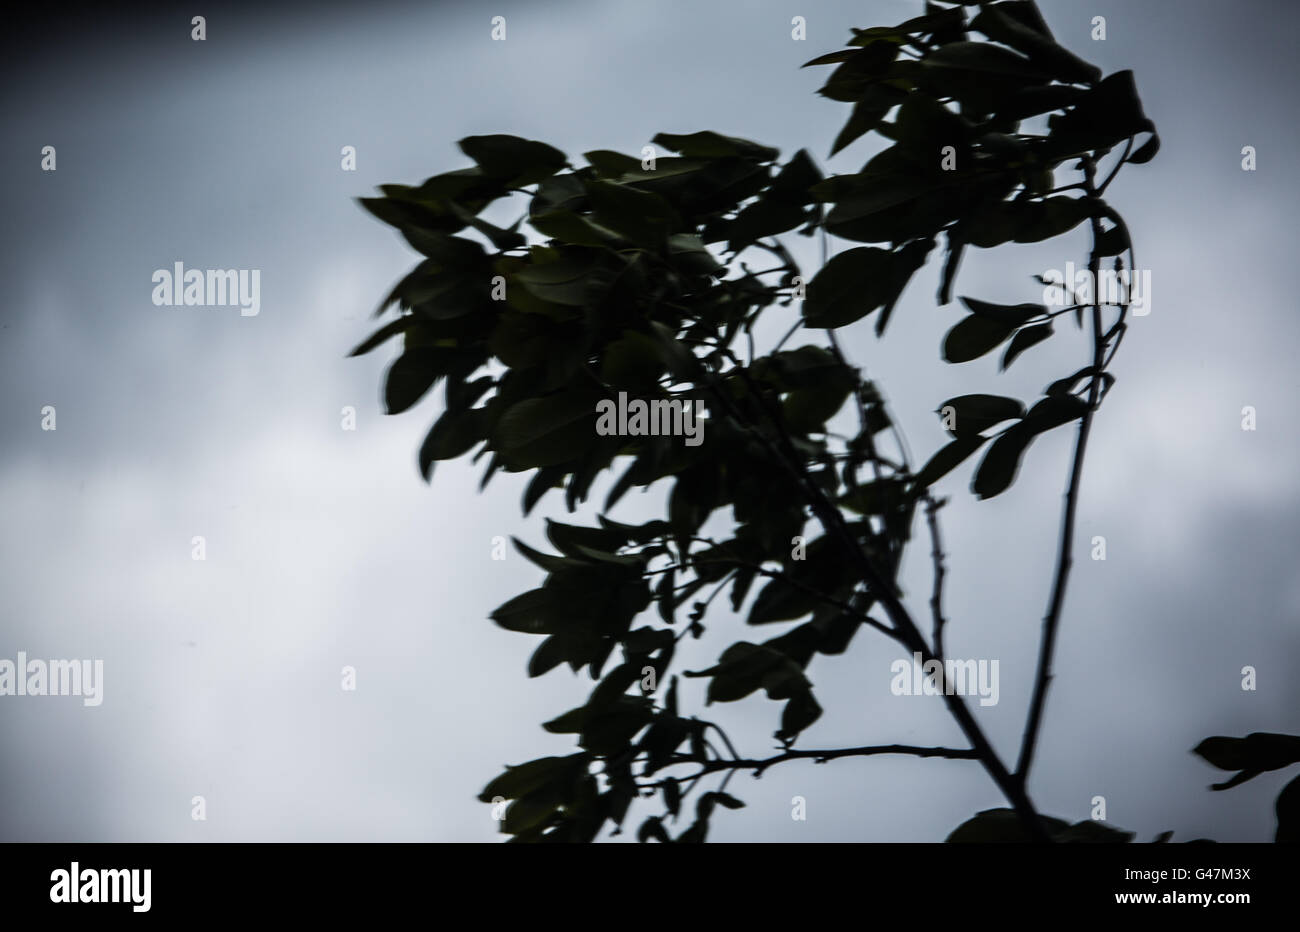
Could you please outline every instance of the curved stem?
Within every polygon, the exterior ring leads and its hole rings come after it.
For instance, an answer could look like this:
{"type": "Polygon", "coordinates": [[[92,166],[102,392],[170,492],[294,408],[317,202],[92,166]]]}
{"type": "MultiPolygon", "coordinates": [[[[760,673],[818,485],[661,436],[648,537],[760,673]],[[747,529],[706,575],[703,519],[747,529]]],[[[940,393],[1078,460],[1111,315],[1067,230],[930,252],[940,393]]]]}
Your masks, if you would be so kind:
{"type": "MultiPolygon", "coordinates": [[[[1092,328],[1093,340],[1093,371],[1088,392],[1087,407],[1081,417],[1064,505],[1056,570],[1047,612],[1045,616],[1033,690],[1016,770],[1016,779],[1022,786],[1026,784],[1035,751],[1048,689],[1052,676],[1052,663],[1067,583],[1071,566],[1076,513],[1084,459],[1090,430],[1102,383],[1101,373],[1105,362],[1105,342],[1102,331],[1102,316],[1099,292],[1101,259],[1098,243],[1102,233],[1098,209],[1089,216],[1094,246],[1089,263],[1093,278],[1092,328]]],[[[1096,165],[1092,158],[1084,161],[1085,191],[1095,207],[1101,207],[1100,194],[1095,178],[1096,165]]]]}
{"type": "Polygon", "coordinates": [[[792,750],[764,759],[717,759],[701,762],[694,758],[682,758],[669,764],[698,763],[702,768],[697,772],[686,776],[666,778],[681,782],[694,781],[707,774],[720,771],[753,770],[756,777],[775,764],[798,759],[811,759],[818,763],[840,758],[889,754],[907,755],[925,758],[942,758],[960,760],[978,760],[978,753],[972,749],[959,749],[943,747],[927,747],[894,744],[825,750],[792,750]]]}

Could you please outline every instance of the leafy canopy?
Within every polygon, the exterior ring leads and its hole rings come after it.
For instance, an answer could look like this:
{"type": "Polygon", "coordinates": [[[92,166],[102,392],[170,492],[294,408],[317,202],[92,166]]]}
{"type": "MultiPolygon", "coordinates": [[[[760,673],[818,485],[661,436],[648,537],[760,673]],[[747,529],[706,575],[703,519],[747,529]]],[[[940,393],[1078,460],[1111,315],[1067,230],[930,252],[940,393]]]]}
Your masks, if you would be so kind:
{"type": "MultiPolygon", "coordinates": [[[[1104,76],[1056,42],[1033,3],[926,4],[926,14],[893,27],[855,29],[847,47],[807,63],[831,69],[821,95],[853,106],[831,154],[874,132],[892,143],[855,173],[826,177],[805,149],[784,160],[775,148],[710,131],[653,138],[665,155],[648,162],[607,149],[585,153],[581,166],[545,143],[504,135],[466,137],[459,147],[474,164],[410,185],[391,184],[361,203],[424,257],[380,305],[398,313],[353,352],[364,354],[400,336],[402,351],[386,374],[387,412],[405,412],[441,380],[445,404],[418,452],[426,480],[439,460],[485,458],[482,487],[499,471],[531,473],[522,503],[525,515],[553,488],[573,512],[606,469],[618,473],[594,527],[548,521],[546,552],[516,540],[517,550],[546,574],[540,586],[506,601],[491,616],[498,625],[539,638],[527,670],[534,677],[565,665],[596,683],[586,703],[543,725],[577,741],[576,752],[510,767],[484,787],[480,800],[512,800],[501,828],[519,841],[594,839],[607,821],[619,827],[636,797],[659,796],[664,812],[641,823],[639,839],[703,841],[714,809],[744,805],[720,789],[699,795],[688,826],[669,834],[697,780],[739,759],[718,727],[680,708],[673,659],[682,636],[702,634],[707,606],[723,591],[751,629],[707,668],[682,674],[707,680],[707,702],[734,702],[760,692],[781,706],[775,736],[787,750],[822,713],[807,671],[815,655],[841,655],[865,624],[913,646],[921,635],[903,619],[894,580],[916,513],[935,481],[983,448],[971,488],[984,499],[1007,489],[1034,437],[1082,418],[1110,377],[1095,363],[1056,382],[1031,402],[982,393],[950,398],[952,440],[919,469],[880,450],[895,428],[875,385],[847,360],[829,333],[871,316],[882,335],[910,278],[942,243],[941,303],[948,304],[963,250],[1046,240],[1089,222],[1104,234],[1100,255],[1115,260],[1131,248],[1122,219],[1101,197],[1057,188],[1057,172],[1091,168],[1120,144],[1127,162],[1148,162],[1159,146],[1127,70],[1104,76]],[[594,429],[596,404],[621,392],[642,398],[702,401],[710,414],[702,445],[690,448],[671,436],[600,436],[594,429]],[[780,236],[826,234],[851,243],[807,280],[780,236]],[[630,526],[607,516],[629,489],[668,486],[664,518],[630,526]],[[752,330],[763,313],[789,316],[803,338],[757,353],[752,330]],[[508,229],[482,219],[490,204],[524,199],[527,208],[508,229]],[[724,541],[700,536],[707,518],[728,508],[735,527],[724,541]],[[857,433],[841,438],[826,425],[847,404],[856,412],[857,433]],[[775,267],[750,269],[756,255],[775,267]]],[[[1003,367],[1052,335],[1058,312],[1039,304],[1003,305],[963,296],[964,314],[942,342],[943,358],[961,364],[1004,346],[1003,367]]]]}

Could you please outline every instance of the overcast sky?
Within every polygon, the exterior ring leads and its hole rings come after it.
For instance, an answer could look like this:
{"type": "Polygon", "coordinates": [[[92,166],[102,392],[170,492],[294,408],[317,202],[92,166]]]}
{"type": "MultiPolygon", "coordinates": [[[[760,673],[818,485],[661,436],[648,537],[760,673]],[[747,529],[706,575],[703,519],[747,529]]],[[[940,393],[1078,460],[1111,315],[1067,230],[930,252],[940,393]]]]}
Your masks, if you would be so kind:
{"type": "MultiPolygon", "coordinates": [[[[539,723],[583,702],[591,683],[560,669],[534,681],[524,675],[535,639],[496,628],[486,614],[542,577],[518,555],[491,561],[491,537],[514,534],[539,544],[544,515],[563,516],[559,495],[520,518],[521,477],[502,476],[478,495],[476,466],[443,463],[426,487],[414,455],[443,398],[438,390],[405,416],[383,416],[380,383],[393,349],[347,360],[380,298],[417,258],[403,241],[353,203],[382,182],[411,183],[466,164],[456,139],[502,131],[547,141],[574,157],[597,147],[636,153],[656,133],[712,129],[811,154],[829,171],[854,172],[871,152],[865,141],[825,160],[849,107],[814,96],[827,71],[797,66],[842,44],[850,28],[894,23],[921,11],[915,0],[667,2],[312,7],[276,14],[209,6],[206,42],[191,41],[190,11],[37,25],[3,81],[6,244],[0,267],[9,294],[0,315],[0,657],[103,658],[104,703],[93,709],[72,698],[0,696],[0,840],[495,840],[497,824],[474,796],[504,765],[573,749],[539,723]],[[153,305],[151,275],[179,260],[190,267],[261,269],[261,312],[153,305]],[[490,17],[507,17],[507,41],[492,42],[490,17]],[[357,147],[357,171],[340,170],[344,145],[357,147]],[[45,145],[57,148],[57,171],[39,170],[45,145]],[[207,821],[190,819],[194,795],[206,797],[207,821]],[[791,40],[794,15],[807,17],[807,40],[791,40]],[[56,407],[57,431],[41,430],[44,405],[56,407]],[[357,430],[339,427],[345,405],[357,408],[357,430]],[[356,667],[357,690],[341,689],[342,667],[356,667]],[[206,561],[191,560],[192,537],[206,538],[206,561]]],[[[1286,276],[1296,272],[1296,3],[1192,0],[1042,2],[1059,40],[1108,72],[1131,67],[1164,146],[1154,163],[1126,168],[1107,196],[1125,215],[1153,287],[1151,315],[1135,319],[1113,369],[1119,380],[1094,425],[1079,513],[1078,547],[1032,794],[1042,811],[1077,821],[1104,795],[1108,821],[1151,837],[1271,840],[1273,800],[1289,775],[1273,772],[1223,794],[1206,790],[1224,775],[1188,753],[1205,735],[1300,730],[1297,436],[1293,421],[1300,318],[1286,276]],[[1093,536],[1106,536],[1107,561],[1087,559],[1093,536]],[[1258,171],[1240,170],[1245,145],[1257,148],[1258,171]],[[1258,669],[1258,690],[1241,690],[1244,665],[1258,669]],[[1245,405],[1257,409],[1258,430],[1240,429],[1245,405]],[[1106,17],[1106,41],[1091,40],[1093,16],[1106,17]]],[[[1061,430],[1033,445],[1014,489],[987,503],[968,494],[970,464],[945,479],[950,655],[1000,660],[1000,703],[976,713],[1005,757],[1015,758],[1048,589],[1072,435],[1061,430]]],[[[714,817],[712,840],[935,840],[1001,797],[973,762],[878,758],[784,765],[729,785],[750,807],[714,817]],[[790,818],[794,795],[807,799],[807,821],[790,818]]],[[[914,279],[882,342],[865,323],[848,331],[848,350],[884,388],[920,460],[944,442],[934,408],[951,395],[985,391],[1028,399],[1087,359],[1081,338],[1058,337],[998,375],[994,356],[959,367],[939,361],[938,344],[961,311],[935,307],[936,266],[914,279]]],[[[939,700],[890,695],[893,644],[863,631],[844,657],[817,657],[809,671],[826,712],[799,746],[961,742],[939,700]]],[[[1008,303],[1039,300],[1031,274],[1087,259],[1082,231],[1056,242],[968,254],[956,292],[1008,303]]],[[[780,707],[760,696],[707,712],[730,726],[746,756],[767,756],[780,707]]],[[[903,576],[910,605],[924,613],[930,569],[921,527],[903,576]]],[[[719,621],[679,664],[699,670],[745,630],[719,621]]],[[[647,520],[659,506],[656,495],[630,496],[613,517],[647,520]]]]}

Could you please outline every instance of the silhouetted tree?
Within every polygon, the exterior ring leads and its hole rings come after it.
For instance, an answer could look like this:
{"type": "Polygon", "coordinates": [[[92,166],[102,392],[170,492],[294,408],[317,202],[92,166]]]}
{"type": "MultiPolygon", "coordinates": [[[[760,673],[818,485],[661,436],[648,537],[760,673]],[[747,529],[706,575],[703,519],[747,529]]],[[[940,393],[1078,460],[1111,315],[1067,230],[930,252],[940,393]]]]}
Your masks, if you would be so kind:
{"type": "Polygon", "coordinates": [[[361,201],[425,257],[381,304],[400,313],[353,352],[364,353],[399,335],[405,346],[385,378],[387,412],[406,411],[442,378],[446,404],[418,453],[426,479],[438,460],[487,455],[483,486],[499,471],[532,473],[522,503],[526,515],[550,489],[561,488],[572,512],[605,469],[621,470],[601,509],[608,513],[630,489],[670,483],[665,517],[632,526],[600,514],[595,527],[547,522],[551,554],[515,541],[547,578],[492,613],[498,625],[542,638],[527,668],[534,677],[566,664],[598,681],[586,703],[544,724],[550,732],[576,736],[578,751],[510,767],[482,790],[481,801],[509,800],[502,829],[521,841],[594,839],[606,821],[620,827],[633,799],[657,797],[664,810],[639,824],[639,839],[703,841],[714,809],[744,805],[724,790],[732,775],[792,760],[895,754],[978,760],[1009,806],[983,812],[957,829],[950,840],[1130,840],[1130,834],[1096,822],[1069,823],[1038,814],[1028,792],[1072,556],[1074,518],[1090,426],[1114,380],[1108,369],[1125,333],[1135,261],[1128,228],[1104,195],[1123,165],[1148,163],[1160,145],[1127,70],[1107,76],[1057,43],[1033,2],[926,3],[925,14],[896,26],[854,30],[848,47],[807,63],[834,67],[820,94],[853,106],[831,154],[874,132],[892,143],[854,174],[825,177],[805,149],[781,163],[777,149],[710,131],[654,137],[672,156],[591,151],[580,168],[550,145],[506,135],[470,136],[459,147],[475,164],[361,201]],[[944,556],[934,482],[982,450],[970,488],[983,499],[1010,487],[1026,449],[1037,436],[1071,424],[1076,432],[1055,570],[1022,744],[1014,763],[993,749],[945,665],[944,556]],[[943,358],[961,364],[1004,346],[1002,368],[1072,320],[1083,333],[1080,368],[1047,386],[1033,403],[982,392],[946,399],[938,408],[952,440],[919,466],[913,464],[878,389],[846,356],[835,332],[871,314],[881,336],[908,281],[942,241],[941,304],[949,304],[963,250],[1048,240],[1084,225],[1092,235],[1086,277],[1054,286],[1060,301],[1004,305],[962,296],[966,314],[945,336],[943,358]],[[806,670],[815,654],[840,655],[864,626],[920,656],[968,744],[957,748],[901,746],[796,749],[799,734],[823,713],[806,670]],[[716,724],[682,708],[672,662],[680,639],[702,634],[708,609],[722,591],[755,629],[799,621],[768,640],[737,639],[710,668],[681,675],[707,678],[707,702],[734,702],[761,690],[782,705],[774,757],[745,758],[716,724]],[[934,576],[926,620],[905,605],[895,578],[919,511],[927,529],[934,576]],[[807,280],[781,236],[822,236],[823,265],[807,280]],[[761,352],[754,325],[775,308],[797,308],[794,326],[761,352]],[[509,229],[481,219],[488,204],[520,195],[528,208],[509,229]],[[717,773],[721,785],[694,799],[694,819],[673,838],[668,828],[702,780],[717,773]],[[705,520],[729,506],[735,526],[724,540],[703,535],[705,520]],[[831,431],[827,423],[847,404],[857,425],[851,437],[831,431]],[[636,418],[675,413],[676,437],[636,418]],[[711,415],[697,437],[682,438],[698,405],[711,415]],[[825,258],[828,235],[861,244],[825,258]],[[817,339],[786,349],[801,329],[817,339]]]}

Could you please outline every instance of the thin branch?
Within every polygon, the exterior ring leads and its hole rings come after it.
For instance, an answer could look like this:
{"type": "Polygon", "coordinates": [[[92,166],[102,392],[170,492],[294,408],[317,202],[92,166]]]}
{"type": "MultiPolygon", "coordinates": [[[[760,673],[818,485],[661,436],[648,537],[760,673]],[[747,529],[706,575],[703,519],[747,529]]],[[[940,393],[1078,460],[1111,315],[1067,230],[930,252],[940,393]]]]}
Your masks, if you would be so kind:
{"type": "MultiPolygon", "coordinates": [[[[1102,315],[1099,297],[1095,292],[1092,307],[1093,357],[1093,374],[1090,382],[1087,406],[1081,418],[1064,505],[1056,571],[1048,609],[1044,621],[1033,690],[1015,775],[1022,786],[1026,785],[1036,746],[1048,687],[1052,678],[1052,662],[1072,559],[1074,529],[1082,470],[1089,434],[1101,387],[1105,348],[1102,332],[1102,315]]],[[[1098,211],[1094,209],[1089,217],[1094,244],[1090,263],[1094,284],[1099,280],[1101,261],[1098,242],[1102,234],[1098,211]]],[[[1085,184],[1088,198],[1095,207],[1100,207],[1100,193],[1095,183],[1096,163],[1090,158],[1084,161],[1085,184]]]]}
{"type": "MultiPolygon", "coordinates": [[[[732,569],[724,575],[718,582],[717,586],[713,590],[703,602],[703,609],[701,612],[701,617],[719,593],[725,588],[737,571],[732,569]]],[[[700,622],[696,621],[682,629],[674,639],[674,643],[680,642],[685,635],[690,632],[692,628],[700,622]]]]}
{"type": "Polygon", "coordinates": [[[1085,182],[1085,190],[1088,196],[1099,198],[1106,190],[1127,160],[1133,146],[1133,138],[1131,135],[1126,141],[1125,149],[1119,160],[1113,167],[1110,173],[1100,186],[1093,190],[1091,178],[1085,182]]]}
{"type": "Polygon", "coordinates": [[[933,624],[933,642],[936,655],[944,656],[943,634],[945,623],[942,611],[942,602],[943,586],[946,574],[945,560],[937,515],[938,510],[947,500],[937,500],[928,492],[924,498],[927,523],[932,541],[931,557],[933,564],[933,587],[930,601],[933,624]]]}
{"type": "Polygon", "coordinates": [[[770,354],[775,354],[803,324],[802,319],[795,322],[785,334],[777,343],[770,354]]]}
{"type": "Polygon", "coordinates": [[[717,732],[722,739],[733,759],[738,759],[739,756],[728,736],[725,733],[716,723],[708,722],[706,728],[711,728],[717,732]]]}
{"type": "Polygon", "coordinates": [[[764,759],[718,759],[700,762],[693,758],[685,757],[671,761],[669,765],[688,763],[700,763],[702,769],[698,773],[678,778],[667,778],[680,781],[695,780],[707,774],[724,770],[752,770],[755,777],[759,776],[767,769],[777,764],[793,760],[810,759],[817,763],[824,763],[834,759],[889,754],[907,755],[925,758],[942,758],[958,760],[979,760],[979,754],[973,749],[959,749],[943,747],[923,747],[907,745],[892,744],[827,750],[792,750],[764,759]]]}
{"type": "MultiPolygon", "coordinates": [[[[860,428],[859,437],[864,440],[867,459],[871,463],[874,477],[878,482],[882,477],[880,459],[875,448],[874,439],[869,429],[866,409],[859,390],[860,385],[855,385],[853,393],[860,428]]],[[[826,331],[832,353],[838,363],[854,372],[860,378],[860,371],[849,363],[838,341],[833,328],[826,331]]]]}

